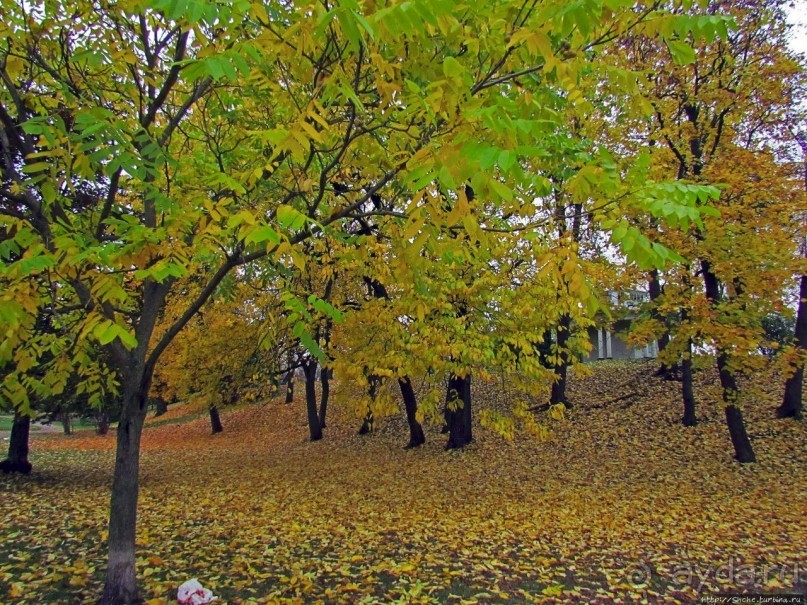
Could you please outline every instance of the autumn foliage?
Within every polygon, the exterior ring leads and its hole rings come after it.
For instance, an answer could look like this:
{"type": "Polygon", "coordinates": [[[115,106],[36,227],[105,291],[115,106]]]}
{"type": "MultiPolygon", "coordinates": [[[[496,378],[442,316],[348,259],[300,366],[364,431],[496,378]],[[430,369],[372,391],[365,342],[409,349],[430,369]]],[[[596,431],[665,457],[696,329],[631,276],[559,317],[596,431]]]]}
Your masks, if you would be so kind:
{"type": "MultiPolygon", "coordinates": [[[[588,378],[572,373],[569,394],[574,406],[561,421],[546,418],[552,438],[541,442],[520,432],[512,443],[479,426],[475,443],[460,453],[445,455],[435,425],[428,427],[429,442],[422,449],[403,451],[400,446],[406,428],[401,417],[380,422],[374,436],[355,436],[356,417],[342,413],[331,419],[324,442],[308,443],[302,404],[288,406],[277,400],[224,412],[226,432],[211,438],[206,418],[185,417],[187,405],[170,406],[168,417],[148,421],[143,437],[143,480],[137,567],[148,603],[171,603],[180,582],[195,576],[228,603],[689,603],[701,593],[734,591],[793,592],[794,570],[805,570],[803,509],[805,505],[805,426],[777,422],[770,413],[780,394],[763,375],[745,385],[757,396],[747,412],[762,456],[755,467],[733,463],[719,412],[720,389],[713,372],[697,373],[697,389],[709,394],[702,424],[687,431],[678,426],[676,385],[653,376],[653,364],[604,362],[588,378]]],[[[17,604],[90,602],[100,594],[103,565],[103,528],[114,441],[85,431],[72,437],[38,436],[33,442],[38,473],[31,480],[3,477],[0,510],[6,522],[0,556],[0,601],[17,604]]],[[[476,395],[486,408],[507,405],[490,385],[483,385],[476,395]]],[[[351,396],[343,387],[337,397],[351,396]]]]}

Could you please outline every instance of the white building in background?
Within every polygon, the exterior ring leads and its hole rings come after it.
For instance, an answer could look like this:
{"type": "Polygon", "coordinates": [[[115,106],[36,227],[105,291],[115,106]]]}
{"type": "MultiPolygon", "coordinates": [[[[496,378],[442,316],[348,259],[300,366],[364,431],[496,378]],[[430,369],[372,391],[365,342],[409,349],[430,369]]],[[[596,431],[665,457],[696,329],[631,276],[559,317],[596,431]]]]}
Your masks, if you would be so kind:
{"type": "Polygon", "coordinates": [[[657,342],[653,341],[644,347],[630,347],[627,342],[627,336],[632,322],[637,316],[637,310],[643,304],[649,301],[649,293],[635,290],[620,292],[610,292],[609,297],[612,309],[619,318],[606,326],[594,326],[588,328],[589,337],[592,347],[585,361],[591,361],[605,359],[638,359],[655,358],[658,354],[657,342]]]}

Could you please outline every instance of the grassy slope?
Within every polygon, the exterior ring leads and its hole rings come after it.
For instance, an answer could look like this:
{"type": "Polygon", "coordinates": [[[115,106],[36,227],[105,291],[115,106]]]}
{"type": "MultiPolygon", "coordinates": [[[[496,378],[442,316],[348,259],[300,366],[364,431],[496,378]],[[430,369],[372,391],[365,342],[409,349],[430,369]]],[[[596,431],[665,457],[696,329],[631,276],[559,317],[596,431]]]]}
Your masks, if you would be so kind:
{"type": "MultiPolygon", "coordinates": [[[[702,424],[690,430],[680,426],[677,386],[651,377],[646,365],[602,364],[593,377],[572,380],[574,408],[565,421],[553,424],[554,438],[541,444],[520,436],[512,444],[481,428],[476,442],[464,452],[445,453],[436,427],[430,428],[426,447],[404,452],[404,425],[399,418],[382,421],[375,435],[357,438],[355,418],[333,418],[322,443],[307,443],[303,402],[246,407],[223,414],[225,433],[211,438],[206,418],[193,411],[190,422],[149,427],[144,435],[139,570],[147,598],[171,602],[179,583],[195,576],[230,603],[690,603],[702,591],[740,591],[746,583],[769,592],[788,588],[795,568],[806,581],[807,426],[773,419],[778,380],[766,377],[745,408],[759,463],[743,467],[733,462],[720,409],[707,401],[717,396],[711,375],[700,376],[702,424]],[[772,565],[785,566],[784,582],[777,581],[772,565]]],[[[35,474],[28,478],[0,478],[0,508],[7,537],[0,545],[0,603],[89,603],[98,595],[102,578],[104,525],[114,437],[80,436],[37,436],[33,443],[35,474]]],[[[493,399],[483,384],[476,396],[493,399]]]]}

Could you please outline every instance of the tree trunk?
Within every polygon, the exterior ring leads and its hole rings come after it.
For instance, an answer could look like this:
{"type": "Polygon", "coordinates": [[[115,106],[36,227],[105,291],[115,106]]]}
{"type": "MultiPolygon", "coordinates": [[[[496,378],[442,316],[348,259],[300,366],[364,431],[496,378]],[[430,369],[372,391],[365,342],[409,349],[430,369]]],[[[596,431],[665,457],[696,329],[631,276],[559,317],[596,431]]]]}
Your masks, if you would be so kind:
{"type": "Polygon", "coordinates": [[[446,404],[446,415],[449,432],[449,438],[445,447],[447,450],[454,449],[461,449],[473,441],[472,433],[471,388],[471,376],[461,377],[452,374],[449,380],[449,398],[446,404]]]}
{"type": "Polygon", "coordinates": [[[71,435],[73,431],[72,428],[71,416],[69,412],[70,411],[62,410],[59,415],[60,421],[63,427],[63,431],[65,435],[71,435]]]}
{"type": "Polygon", "coordinates": [[[327,408],[329,400],[330,370],[327,368],[322,368],[320,377],[321,387],[321,395],[319,411],[319,422],[322,429],[326,428],[326,422],[327,408]]]}
{"type": "Polygon", "coordinates": [[[447,406],[448,402],[452,400],[452,384],[450,379],[448,380],[446,391],[445,402],[443,416],[444,414],[444,421],[443,425],[441,429],[441,434],[447,434],[450,432],[449,419],[449,411],[447,406]]]}
{"type": "Polygon", "coordinates": [[[285,403],[288,404],[292,403],[294,399],[294,384],[295,386],[294,377],[294,370],[289,371],[287,378],[287,388],[286,392],[285,403]]]}
{"type": "Polygon", "coordinates": [[[368,377],[368,393],[370,401],[370,406],[369,404],[361,426],[358,432],[359,435],[363,435],[371,433],[374,427],[374,418],[372,405],[376,398],[381,385],[381,378],[378,376],[373,374],[368,377]]]}
{"type": "Polygon", "coordinates": [[[96,433],[102,436],[107,434],[109,429],[109,416],[107,410],[100,410],[97,415],[96,420],[96,433]]]}
{"type": "Polygon", "coordinates": [[[215,434],[223,432],[223,427],[217,407],[218,406],[212,405],[209,408],[209,415],[211,424],[212,434],[215,434]]]}
{"type": "MultiPolygon", "coordinates": [[[[795,373],[786,380],[783,402],[777,409],[777,417],[803,419],[803,388],[804,366],[801,362],[797,367],[795,373]]],[[[795,343],[797,348],[802,355],[807,351],[807,275],[802,275],[800,282],[799,299],[795,331],[795,343]]]]}
{"type": "Polygon", "coordinates": [[[557,336],[556,341],[556,350],[559,361],[553,363],[553,370],[555,374],[555,380],[552,385],[551,391],[550,404],[553,405],[561,403],[568,407],[566,395],[567,374],[570,356],[567,348],[570,336],[571,318],[567,313],[561,316],[556,332],[557,336]]]}
{"type": "Polygon", "coordinates": [[[111,496],[108,545],[108,567],[101,605],[133,605],[140,602],[135,573],[135,547],[139,476],[140,443],[143,425],[147,409],[146,400],[148,389],[143,387],[145,380],[131,381],[124,389],[123,407],[118,425],[115,470],[111,496]]]}
{"type": "Polygon", "coordinates": [[[7,473],[15,473],[28,474],[32,471],[32,466],[28,459],[29,449],[30,417],[15,411],[14,419],[11,431],[7,458],[0,463],[0,471],[7,473]]]}
{"type": "Polygon", "coordinates": [[[310,441],[317,441],[322,439],[322,428],[320,424],[317,407],[316,388],[316,375],[317,363],[315,359],[309,359],[303,365],[305,376],[306,403],[308,424],[310,435],[310,441]]]}
{"type": "Polygon", "coordinates": [[[167,412],[167,403],[163,397],[161,396],[154,398],[153,402],[155,410],[154,417],[159,417],[167,412]]]}
{"type": "Polygon", "coordinates": [[[410,438],[409,443],[405,446],[405,450],[417,447],[424,444],[426,440],[424,432],[421,425],[417,419],[417,400],[409,377],[398,378],[398,383],[400,388],[405,407],[406,415],[410,433],[410,438]]]}
{"type": "Polygon", "coordinates": [[[371,433],[373,429],[374,425],[374,418],[372,409],[368,405],[367,411],[360,427],[357,434],[360,435],[365,435],[371,433]]]}
{"type": "Polygon", "coordinates": [[[745,428],[741,410],[734,405],[727,405],[725,408],[725,414],[731,438],[735,451],[735,458],[741,463],[746,463],[757,462],[754,454],[751,443],[745,428]]]}
{"type": "Polygon", "coordinates": [[[684,413],[682,419],[682,424],[689,427],[697,425],[696,410],[696,404],[694,395],[692,365],[692,341],[688,338],[687,345],[687,349],[684,354],[681,364],[682,386],[682,393],[684,413]]]}
{"type": "MultiPolygon", "coordinates": [[[[739,393],[735,377],[729,365],[729,355],[718,345],[717,350],[717,365],[722,391],[722,397],[725,408],[725,414],[731,438],[735,451],[735,458],[742,463],[756,462],[756,460],[740,409],[736,405],[739,393]]],[[[714,309],[720,301],[719,283],[716,275],[712,272],[710,262],[702,261],[701,266],[704,282],[706,296],[714,309]]]]}
{"type": "MultiPolygon", "coordinates": [[[[650,277],[648,281],[650,302],[654,302],[661,296],[662,292],[658,270],[653,269],[650,274],[650,277]]],[[[664,333],[657,339],[657,343],[659,354],[663,352],[669,344],[670,340],[670,334],[665,322],[664,333]]],[[[662,362],[656,372],[656,376],[663,376],[667,377],[673,374],[676,370],[675,365],[669,366],[662,362]]],[[[653,317],[663,321],[664,319],[655,308],[652,311],[653,317]]]]}

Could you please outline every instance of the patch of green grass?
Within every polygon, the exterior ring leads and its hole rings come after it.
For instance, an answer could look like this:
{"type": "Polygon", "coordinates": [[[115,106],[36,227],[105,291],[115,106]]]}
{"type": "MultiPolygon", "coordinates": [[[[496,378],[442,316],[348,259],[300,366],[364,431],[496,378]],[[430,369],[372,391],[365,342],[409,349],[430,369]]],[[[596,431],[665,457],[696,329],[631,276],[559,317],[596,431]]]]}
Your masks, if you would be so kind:
{"type": "MultiPolygon", "coordinates": [[[[10,415],[0,416],[0,431],[12,431],[14,417],[10,415]]],[[[41,429],[41,427],[37,425],[32,424],[29,431],[37,431],[41,429]]]]}

